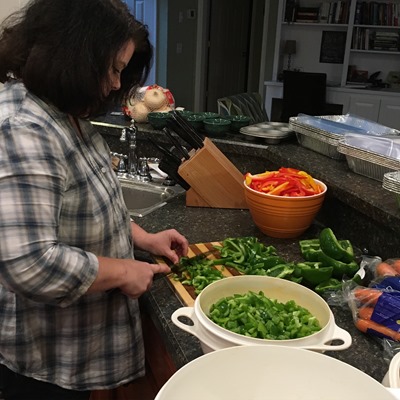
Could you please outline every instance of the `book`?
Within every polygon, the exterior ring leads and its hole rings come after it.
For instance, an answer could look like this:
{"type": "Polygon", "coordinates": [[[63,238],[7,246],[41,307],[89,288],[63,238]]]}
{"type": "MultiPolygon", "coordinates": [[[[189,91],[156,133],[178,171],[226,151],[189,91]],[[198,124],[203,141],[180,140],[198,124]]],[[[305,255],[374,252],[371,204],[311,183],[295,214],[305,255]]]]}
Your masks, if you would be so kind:
{"type": "Polygon", "coordinates": [[[320,22],[323,23],[328,23],[328,18],[329,14],[330,4],[329,2],[323,2],[320,7],[319,18],[320,22]]]}

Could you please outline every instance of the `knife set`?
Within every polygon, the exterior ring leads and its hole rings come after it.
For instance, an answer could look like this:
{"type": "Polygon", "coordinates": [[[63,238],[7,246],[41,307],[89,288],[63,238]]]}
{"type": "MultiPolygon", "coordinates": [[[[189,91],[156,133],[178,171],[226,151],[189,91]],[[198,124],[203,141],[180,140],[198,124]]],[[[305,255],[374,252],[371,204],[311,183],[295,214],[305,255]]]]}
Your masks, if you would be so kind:
{"type": "Polygon", "coordinates": [[[153,144],[164,154],[158,167],[166,173],[186,190],[186,205],[196,207],[227,208],[248,208],[245,198],[243,183],[244,179],[243,175],[213,143],[210,139],[203,137],[193,129],[177,111],[171,111],[172,118],[167,118],[167,127],[162,129],[177,152],[172,153],[167,147],[150,139],[153,144]],[[179,140],[173,136],[171,131],[175,132],[185,144],[181,145],[179,140]]]}

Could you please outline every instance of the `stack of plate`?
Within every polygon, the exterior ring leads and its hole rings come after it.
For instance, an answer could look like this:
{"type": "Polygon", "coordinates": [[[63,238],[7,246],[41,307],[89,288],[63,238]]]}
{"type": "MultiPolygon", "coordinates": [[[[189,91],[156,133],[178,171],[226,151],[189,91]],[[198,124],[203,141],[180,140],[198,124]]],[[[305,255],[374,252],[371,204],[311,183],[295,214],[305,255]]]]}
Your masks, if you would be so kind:
{"type": "Polygon", "coordinates": [[[391,192],[395,193],[397,202],[399,207],[400,207],[400,171],[396,171],[392,172],[384,173],[382,187],[387,190],[391,192]]]}
{"type": "Polygon", "coordinates": [[[240,133],[244,134],[249,138],[259,138],[264,140],[268,144],[278,144],[282,140],[286,139],[293,135],[294,132],[290,129],[287,123],[279,122],[264,122],[251,125],[247,126],[240,129],[240,133]]]}

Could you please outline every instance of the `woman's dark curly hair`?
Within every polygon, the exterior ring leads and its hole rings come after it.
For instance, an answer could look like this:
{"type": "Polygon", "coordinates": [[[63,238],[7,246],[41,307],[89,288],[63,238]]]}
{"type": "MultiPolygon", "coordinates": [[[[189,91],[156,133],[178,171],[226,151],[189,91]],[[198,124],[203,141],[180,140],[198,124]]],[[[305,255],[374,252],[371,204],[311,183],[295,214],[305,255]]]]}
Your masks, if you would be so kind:
{"type": "Polygon", "coordinates": [[[104,111],[109,104],[120,105],[130,97],[138,86],[143,85],[149,73],[153,52],[147,27],[135,19],[130,13],[125,3],[120,0],[32,0],[25,8],[5,19],[0,32],[0,83],[12,79],[22,80],[27,89],[39,97],[53,104],[61,110],[74,116],[92,116],[104,111]],[[117,91],[112,91],[106,99],[103,93],[103,88],[108,79],[109,69],[119,50],[129,40],[133,40],[136,49],[128,65],[121,74],[121,88],[117,91]]]}

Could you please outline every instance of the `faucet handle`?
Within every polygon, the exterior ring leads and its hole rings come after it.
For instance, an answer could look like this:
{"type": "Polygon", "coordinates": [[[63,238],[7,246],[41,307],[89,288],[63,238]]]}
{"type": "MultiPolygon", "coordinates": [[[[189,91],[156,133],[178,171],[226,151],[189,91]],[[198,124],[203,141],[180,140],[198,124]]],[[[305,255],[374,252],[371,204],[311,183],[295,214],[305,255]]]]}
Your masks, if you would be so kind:
{"type": "Polygon", "coordinates": [[[138,167],[138,172],[140,179],[141,180],[147,182],[151,181],[152,179],[150,172],[150,169],[148,163],[148,159],[145,157],[141,157],[139,158],[138,167]]]}
{"type": "Polygon", "coordinates": [[[128,157],[127,156],[123,154],[115,153],[115,156],[119,158],[119,161],[117,171],[119,173],[126,173],[127,171],[127,166],[126,161],[128,157]]]}

